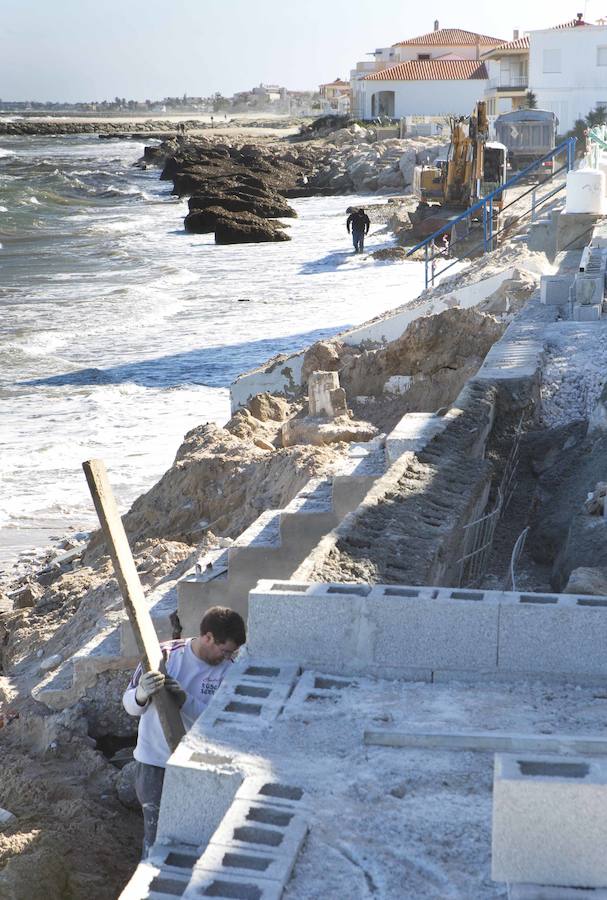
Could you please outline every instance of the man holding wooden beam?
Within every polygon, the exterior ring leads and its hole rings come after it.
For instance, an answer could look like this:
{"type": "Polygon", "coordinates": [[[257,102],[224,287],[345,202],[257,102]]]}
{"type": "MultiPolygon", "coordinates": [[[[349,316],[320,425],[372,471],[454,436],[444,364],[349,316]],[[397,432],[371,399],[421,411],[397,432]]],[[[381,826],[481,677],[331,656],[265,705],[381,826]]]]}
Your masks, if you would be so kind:
{"type": "Polygon", "coordinates": [[[141,804],[144,818],[144,837],[142,858],[146,857],[155,840],[166,764],[171,752],[164,733],[156,705],[150,700],[164,688],[173,696],[179,706],[185,729],[189,729],[204,710],[221,683],[239,647],[245,643],[246,638],[244,621],[238,613],[224,607],[213,607],[206,612],[201,622],[199,636],[185,640],[173,640],[161,644],[166,674],[157,670],[143,671],[142,665],[138,666],[123,696],[123,704],[128,714],[140,717],[137,745],[133,754],[138,766],[135,785],[137,796],[141,804]]]}

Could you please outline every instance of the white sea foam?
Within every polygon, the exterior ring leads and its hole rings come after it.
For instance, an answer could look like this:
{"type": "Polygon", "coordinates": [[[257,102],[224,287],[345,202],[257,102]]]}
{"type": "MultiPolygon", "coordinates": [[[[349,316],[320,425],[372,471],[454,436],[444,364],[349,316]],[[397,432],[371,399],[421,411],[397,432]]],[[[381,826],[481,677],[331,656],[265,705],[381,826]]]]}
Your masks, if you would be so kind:
{"type": "MultiPolygon", "coordinates": [[[[291,243],[218,247],[211,236],[186,235],[182,223],[188,204],[171,197],[156,173],[133,169],[120,174],[131,179],[133,190],[155,197],[155,205],[116,197],[113,203],[82,213],[77,205],[32,211],[32,219],[41,220],[44,240],[33,253],[11,256],[14,299],[2,299],[3,325],[9,329],[11,350],[0,368],[3,449],[0,460],[0,516],[13,525],[53,520],[56,531],[69,525],[92,524],[92,510],[80,462],[92,456],[105,458],[122,509],[153,484],[171,463],[184,433],[201,422],[223,423],[229,416],[228,384],[237,375],[281,351],[291,351],[337,329],[360,323],[415,296],[424,285],[421,263],[378,265],[368,256],[354,256],[345,231],[345,210],[356,198],[318,198],[293,202],[301,217],[288,221],[291,243]]],[[[56,141],[43,148],[61,167],[69,157],[79,172],[90,167],[93,152],[104,171],[118,155],[125,166],[136,159],[142,148],[56,141]]],[[[369,250],[386,244],[383,234],[370,235],[369,250]]]]}

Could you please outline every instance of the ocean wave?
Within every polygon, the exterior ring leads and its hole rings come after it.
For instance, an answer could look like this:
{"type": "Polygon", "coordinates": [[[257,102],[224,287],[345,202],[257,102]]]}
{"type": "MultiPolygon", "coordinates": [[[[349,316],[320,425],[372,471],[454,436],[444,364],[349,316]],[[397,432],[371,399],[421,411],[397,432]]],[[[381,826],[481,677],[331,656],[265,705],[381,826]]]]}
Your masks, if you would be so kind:
{"type": "Polygon", "coordinates": [[[7,157],[12,157],[16,155],[13,151],[0,147],[0,158],[7,157]]]}

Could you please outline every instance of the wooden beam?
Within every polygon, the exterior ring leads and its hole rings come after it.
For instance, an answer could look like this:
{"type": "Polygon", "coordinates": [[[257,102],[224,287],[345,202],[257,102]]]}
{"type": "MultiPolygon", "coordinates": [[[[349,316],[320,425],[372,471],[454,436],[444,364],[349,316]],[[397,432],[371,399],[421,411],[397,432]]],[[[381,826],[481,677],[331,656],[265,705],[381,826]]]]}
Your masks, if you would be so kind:
{"type": "MultiPolygon", "coordinates": [[[[144,671],[156,670],[165,671],[164,662],[159,642],[151,619],[120,515],[117,508],[104,463],[100,460],[88,460],[82,464],[122,595],[126,612],[132,628],[144,671]]],[[[179,708],[172,694],[164,688],[153,697],[166,741],[173,752],[185,732],[179,708]]]]}
{"type": "Polygon", "coordinates": [[[497,732],[452,732],[448,733],[378,730],[364,732],[363,742],[367,745],[406,749],[427,749],[441,751],[456,751],[571,754],[590,755],[607,755],[607,737],[582,735],[501,733],[497,732]]]}

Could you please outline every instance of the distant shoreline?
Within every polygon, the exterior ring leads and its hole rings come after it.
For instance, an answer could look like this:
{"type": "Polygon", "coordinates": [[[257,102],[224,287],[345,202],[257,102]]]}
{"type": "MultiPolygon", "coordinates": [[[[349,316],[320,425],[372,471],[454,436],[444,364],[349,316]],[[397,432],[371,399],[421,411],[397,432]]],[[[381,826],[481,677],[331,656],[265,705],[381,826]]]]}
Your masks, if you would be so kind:
{"type": "Polygon", "coordinates": [[[212,117],[208,115],[193,116],[189,115],[168,115],[161,118],[146,116],[35,116],[20,117],[0,114],[0,135],[58,135],[81,134],[141,134],[145,137],[158,135],[162,137],[179,133],[179,126],[185,126],[187,133],[194,135],[208,132],[233,134],[237,132],[284,136],[297,133],[304,118],[272,115],[264,116],[254,116],[245,114],[227,119],[219,115],[212,117]]]}

